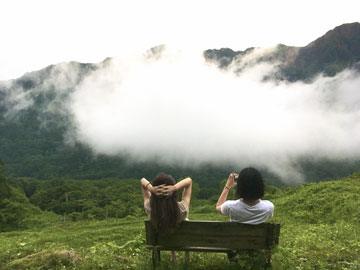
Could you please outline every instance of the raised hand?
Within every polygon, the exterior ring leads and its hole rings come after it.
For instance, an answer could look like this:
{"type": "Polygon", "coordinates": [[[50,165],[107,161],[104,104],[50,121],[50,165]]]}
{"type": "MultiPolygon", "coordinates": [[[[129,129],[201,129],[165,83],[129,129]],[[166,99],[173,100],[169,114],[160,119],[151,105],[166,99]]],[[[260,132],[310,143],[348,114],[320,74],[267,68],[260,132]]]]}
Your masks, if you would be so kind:
{"type": "Polygon", "coordinates": [[[234,172],[230,174],[227,181],[226,186],[229,188],[235,187],[237,184],[235,181],[235,177],[236,173],[234,173],[234,172]]]}

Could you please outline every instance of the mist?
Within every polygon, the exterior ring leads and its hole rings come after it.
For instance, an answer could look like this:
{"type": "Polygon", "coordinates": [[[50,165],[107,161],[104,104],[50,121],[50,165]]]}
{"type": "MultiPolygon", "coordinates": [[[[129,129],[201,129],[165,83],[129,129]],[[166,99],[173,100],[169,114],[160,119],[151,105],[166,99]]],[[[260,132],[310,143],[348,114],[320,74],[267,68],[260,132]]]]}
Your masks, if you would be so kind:
{"type": "Polygon", "coordinates": [[[205,62],[201,52],[182,51],[160,47],[158,49],[142,54],[113,58],[105,65],[85,78],[75,89],[70,96],[68,107],[74,118],[76,130],[68,133],[68,140],[78,141],[88,144],[95,153],[113,155],[127,153],[131,159],[138,161],[155,160],[161,163],[187,167],[193,167],[206,162],[217,164],[229,164],[240,167],[252,165],[267,169],[289,183],[299,183],[304,179],[296,164],[298,159],[305,156],[310,156],[315,159],[331,159],[360,158],[360,76],[355,71],[346,70],[331,78],[320,75],[310,83],[263,80],[265,75],[271,76],[277,69],[277,63],[248,65],[243,61],[250,61],[267,51],[255,50],[254,54],[226,70],[218,69],[215,64],[205,62]],[[245,67],[239,75],[233,72],[240,67],[245,67]]]}

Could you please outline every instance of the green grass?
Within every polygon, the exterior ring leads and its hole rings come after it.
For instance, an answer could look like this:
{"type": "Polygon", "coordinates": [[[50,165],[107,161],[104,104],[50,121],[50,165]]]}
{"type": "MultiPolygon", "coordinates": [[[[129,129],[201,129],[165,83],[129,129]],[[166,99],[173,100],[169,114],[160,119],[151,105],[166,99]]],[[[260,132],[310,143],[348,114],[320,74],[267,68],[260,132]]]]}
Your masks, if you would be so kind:
{"type": "MultiPolygon", "coordinates": [[[[271,220],[281,223],[280,243],[273,251],[272,261],[273,269],[300,270],[311,269],[338,270],[342,269],[355,270],[360,270],[360,197],[360,175],[355,175],[345,179],[304,185],[298,188],[280,189],[266,196],[275,203],[275,217],[271,220]]],[[[0,234],[0,269],[37,269],[115,269],[152,269],[151,258],[151,251],[145,249],[144,222],[145,216],[99,221],[59,222],[43,227],[20,231],[5,232],[0,234]]],[[[159,269],[225,269],[261,269],[261,253],[249,255],[245,253],[241,255],[237,263],[229,263],[225,254],[205,253],[191,253],[191,262],[187,263],[183,262],[183,254],[179,252],[180,260],[176,263],[169,262],[169,252],[162,252],[162,262],[159,269]]],[[[209,207],[195,206],[191,211],[190,220],[226,220],[209,207]]]]}

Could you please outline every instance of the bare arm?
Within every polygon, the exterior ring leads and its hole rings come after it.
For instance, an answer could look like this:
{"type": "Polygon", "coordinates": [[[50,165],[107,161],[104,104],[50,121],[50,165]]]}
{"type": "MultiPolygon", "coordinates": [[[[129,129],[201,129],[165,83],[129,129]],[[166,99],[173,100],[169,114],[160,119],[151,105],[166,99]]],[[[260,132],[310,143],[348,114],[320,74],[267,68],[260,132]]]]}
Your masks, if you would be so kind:
{"type": "Polygon", "coordinates": [[[231,173],[228,178],[228,179],[220,196],[216,205],[216,211],[220,213],[221,215],[221,206],[227,199],[227,197],[231,188],[235,186],[236,186],[235,178],[235,174],[233,173],[231,173]]]}
{"type": "Polygon", "coordinates": [[[140,181],[141,185],[141,189],[144,200],[144,204],[150,199],[151,195],[151,191],[153,190],[153,186],[152,185],[149,181],[144,178],[143,177],[140,181]]]}
{"type": "Polygon", "coordinates": [[[175,185],[176,190],[181,189],[183,186],[184,188],[182,195],[182,200],[183,200],[188,204],[186,205],[190,206],[190,203],[192,191],[192,179],[188,177],[184,179],[175,185]]]}

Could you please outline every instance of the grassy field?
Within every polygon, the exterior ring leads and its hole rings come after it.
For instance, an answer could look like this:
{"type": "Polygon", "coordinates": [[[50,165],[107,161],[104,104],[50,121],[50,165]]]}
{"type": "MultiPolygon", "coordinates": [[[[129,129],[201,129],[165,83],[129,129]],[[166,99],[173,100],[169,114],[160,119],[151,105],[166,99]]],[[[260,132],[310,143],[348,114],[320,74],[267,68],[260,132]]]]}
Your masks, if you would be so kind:
{"type": "MultiPolygon", "coordinates": [[[[271,220],[281,223],[280,243],[273,251],[272,261],[273,269],[285,270],[314,269],[347,269],[351,270],[360,269],[360,175],[354,175],[345,179],[304,185],[300,187],[274,190],[266,196],[275,203],[275,217],[271,220]]],[[[0,269],[134,269],[152,269],[151,258],[151,251],[145,249],[144,222],[145,216],[129,217],[121,219],[110,219],[102,221],[94,221],[62,222],[56,219],[52,225],[23,231],[13,231],[0,234],[0,269]]],[[[192,253],[190,263],[184,263],[181,252],[179,262],[171,263],[168,259],[169,253],[163,252],[160,269],[261,269],[262,253],[249,255],[245,253],[240,255],[237,262],[229,263],[225,254],[205,253],[192,253]]],[[[205,211],[200,207],[193,207],[190,219],[195,220],[227,220],[213,211],[205,211]]]]}

